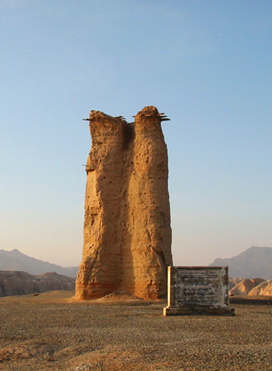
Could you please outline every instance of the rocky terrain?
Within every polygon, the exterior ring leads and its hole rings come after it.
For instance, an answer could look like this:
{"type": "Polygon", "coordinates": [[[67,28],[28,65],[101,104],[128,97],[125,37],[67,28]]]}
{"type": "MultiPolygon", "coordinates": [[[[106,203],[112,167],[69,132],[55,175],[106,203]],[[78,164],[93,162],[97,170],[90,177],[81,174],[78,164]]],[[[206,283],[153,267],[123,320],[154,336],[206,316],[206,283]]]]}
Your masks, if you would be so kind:
{"type": "Polygon", "coordinates": [[[57,274],[56,272],[41,274],[43,275],[31,275],[25,272],[19,271],[0,271],[0,297],[6,296],[17,295],[22,295],[32,293],[39,293],[52,290],[74,290],[75,281],[73,278],[57,274]]]}
{"type": "Polygon", "coordinates": [[[150,303],[140,300],[130,303],[122,302],[110,303],[91,301],[69,303],[68,299],[74,292],[65,292],[50,292],[35,296],[31,295],[27,296],[0,298],[0,318],[5,320],[0,320],[0,370],[29,371],[63,370],[70,371],[136,371],[140,370],[151,371],[157,370],[174,371],[195,371],[206,370],[235,371],[240,370],[247,371],[272,370],[272,356],[271,305],[234,304],[236,316],[209,316],[205,315],[162,317],[162,309],[165,303],[150,303]]]}
{"type": "Polygon", "coordinates": [[[168,265],[172,265],[171,242],[170,211],[168,189],[168,163],[167,150],[160,122],[168,119],[153,106],[148,106],[137,113],[134,123],[129,124],[121,117],[113,117],[98,111],[91,111],[89,117],[92,146],[86,165],[87,179],[85,202],[84,244],[82,260],[76,282],[76,296],[80,299],[89,299],[103,296],[118,291],[146,299],[157,299],[166,295],[166,270],[168,265]]]}
{"type": "Polygon", "coordinates": [[[21,271],[26,272],[30,274],[42,274],[48,272],[55,272],[59,274],[72,277],[76,277],[77,272],[79,267],[64,267],[54,264],[49,263],[26,255],[21,252],[17,249],[9,251],[4,250],[0,249],[0,270],[13,271],[21,271]]]}
{"type": "Polygon", "coordinates": [[[272,279],[272,247],[251,247],[240,254],[231,258],[224,259],[220,258],[215,259],[211,266],[229,266],[229,277],[237,277],[250,278],[261,277],[267,280],[272,279]]]}

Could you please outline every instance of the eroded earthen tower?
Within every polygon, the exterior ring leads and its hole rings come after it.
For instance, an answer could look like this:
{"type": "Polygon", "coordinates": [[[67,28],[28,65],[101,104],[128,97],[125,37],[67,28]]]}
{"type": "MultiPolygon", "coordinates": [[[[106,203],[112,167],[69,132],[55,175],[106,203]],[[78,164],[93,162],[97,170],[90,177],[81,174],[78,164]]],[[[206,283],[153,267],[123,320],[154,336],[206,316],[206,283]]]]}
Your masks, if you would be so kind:
{"type": "Polygon", "coordinates": [[[85,205],[84,236],[83,255],[76,282],[76,298],[81,299],[88,299],[100,297],[113,292],[120,292],[148,299],[154,299],[162,297],[166,294],[166,267],[172,264],[170,214],[168,187],[168,163],[167,150],[161,127],[161,121],[165,120],[165,116],[161,115],[154,106],[147,106],[137,114],[134,123],[129,124],[121,117],[112,117],[98,111],[91,111],[89,119],[92,142],[92,147],[86,164],[87,178],[85,205]]]}

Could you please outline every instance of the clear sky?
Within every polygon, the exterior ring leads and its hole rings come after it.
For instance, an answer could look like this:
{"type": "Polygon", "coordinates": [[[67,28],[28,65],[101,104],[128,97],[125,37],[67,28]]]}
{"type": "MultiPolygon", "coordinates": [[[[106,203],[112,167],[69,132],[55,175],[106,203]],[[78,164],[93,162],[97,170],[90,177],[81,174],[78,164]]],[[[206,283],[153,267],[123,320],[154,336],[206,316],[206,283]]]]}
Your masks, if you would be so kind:
{"type": "Polygon", "coordinates": [[[16,248],[29,255],[63,265],[75,265],[80,262],[82,249],[83,207],[86,176],[83,165],[86,161],[90,143],[88,127],[81,119],[87,116],[90,109],[101,110],[109,114],[125,116],[128,120],[146,105],[154,105],[172,119],[163,126],[169,154],[169,181],[172,221],[174,264],[179,265],[209,264],[215,257],[231,257],[253,245],[272,246],[272,173],[271,169],[272,105],[272,0],[136,0],[0,0],[0,130],[0,249],[10,250],[16,248]]]}

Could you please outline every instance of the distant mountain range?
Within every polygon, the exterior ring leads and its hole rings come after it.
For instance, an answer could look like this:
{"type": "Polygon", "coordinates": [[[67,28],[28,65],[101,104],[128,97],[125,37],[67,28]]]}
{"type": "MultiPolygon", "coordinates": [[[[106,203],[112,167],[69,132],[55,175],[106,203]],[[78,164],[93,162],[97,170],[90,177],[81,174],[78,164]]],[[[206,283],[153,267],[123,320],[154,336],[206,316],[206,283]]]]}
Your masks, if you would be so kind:
{"type": "Polygon", "coordinates": [[[231,258],[223,259],[219,258],[215,259],[211,266],[229,266],[229,276],[231,277],[254,278],[259,277],[268,280],[272,279],[272,247],[251,247],[244,251],[238,255],[231,258]]]}
{"type": "MultiPolygon", "coordinates": [[[[259,277],[268,280],[272,279],[272,247],[251,247],[234,257],[225,259],[219,258],[216,259],[209,265],[214,266],[229,266],[229,277],[254,278],[259,277]]],[[[16,249],[11,251],[1,250],[0,248],[0,270],[5,271],[23,271],[33,275],[37,275],[49,272],[55,272],[59,274],[72,277],[76,277],[78,267],[64,267],[27,256],[16,249]]]]}
{"type": "Polygon", "coordinates": [[[72,277],[76,277],[77,272],[79,267],[64,267],[54,264],[49,263],[38,259],[33,258],[22,253],[16,249],[10,251],[2,250],[0,248],[0,270],[5,271],[23,271],[35,275],[41,274],[49,272],[55,272],[61,275],[64,275],[72,277]]]}

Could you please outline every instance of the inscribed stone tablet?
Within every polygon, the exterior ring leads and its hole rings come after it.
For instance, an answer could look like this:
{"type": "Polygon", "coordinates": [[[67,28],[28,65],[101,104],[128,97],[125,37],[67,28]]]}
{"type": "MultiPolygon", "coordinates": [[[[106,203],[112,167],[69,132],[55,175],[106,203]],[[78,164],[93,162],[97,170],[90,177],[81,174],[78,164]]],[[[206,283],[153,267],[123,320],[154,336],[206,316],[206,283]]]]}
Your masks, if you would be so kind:
{"type": "Polygon", "coordinates": [[[168,306],[164,310],[164,315],[175,314],[200,313],[229,314],[234,314],[234,310],[227,305],[229,305],[228,288],[228,267],[208,267],[204,266],[198,267],[176,267],[168,266],[168,306]]]}

